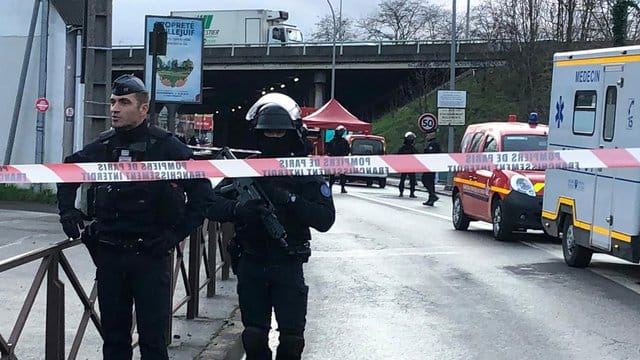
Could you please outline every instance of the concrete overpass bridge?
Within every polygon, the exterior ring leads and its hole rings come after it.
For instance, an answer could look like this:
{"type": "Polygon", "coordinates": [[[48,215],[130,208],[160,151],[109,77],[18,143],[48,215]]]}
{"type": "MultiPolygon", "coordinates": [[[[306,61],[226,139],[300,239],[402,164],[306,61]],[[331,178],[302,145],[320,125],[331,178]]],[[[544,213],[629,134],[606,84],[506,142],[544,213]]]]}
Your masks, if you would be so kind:
{"type": "MultiPolygon", "coordinates": [[[[203,103],[199,105],[182,105],[177,111],[181,113],[216,113],[216,126],[225,121],[235,125],[243,115],[245,109],[264,93],[277,90],[291,96],[303,106],[320,107],[330,96],[332,43],[304,43],[292,46],[237,45],[205,47],[203,54],[204,73],[203,86],[203,103]]],[[[384,41],[377,42],[336,43],[336,74],[335,97],[352,112],[363,120],[370,121],[393,106],[402,105],[411,99],[408,93],[417,94],[446,82],[449,77],[450,41],[384,41]]],[[[462,41],[457,45],[456,64],[458,74],[468,69],[503,66],[508,55],[504,43],[480,41],[462,41]]],[[[143,46],[113,47],[112,56],[113,78],[125,72],[143,76],[145,55],[143,46]]]]}
{"type": "MultiPolygon", "coordinates": [[[[220,93],[226,87],[248,87],[248,91],[243,91],[244,99],[251,100],[255,91],[269,90],[272,85],[280,86],[289,79],[298,78],[300,83],[311,89],[310,94],[298,94],[303,103],[312,106],[324,103],[330,83],[332,48],[331,43],[305,43],[295,46],[253,46],[239,45],[208,47],[204,48],[204,90],[218,89],[220,93]],[[229,82],[225,73],[230,74],[235,81],[229,82]]],[[[368,42],[338,43],[336,47],[336,97],[341,96],[340,100],[349,103],[348,99],[342,99],[354,90],[345,79],[352,80],[359,79],[357,87],[373,90],[369,82],[375,83],[377,79],[384,79],[385,88],[384,92],[391,90],[396,80],[404,79],[413,73],[433,69],[449,69],[450,43],[446,41],[382,41],[380,42],[368,42]]],[[[460,41],[456,58],[456,66],[461,72],[465,69],[498,66],[504,65],[506,55],[502,44],[476,41],[460,41]]],[[[144,50],[142,46],[114,47],[112,54],[112,64],[114,73],[132,72],[142,74],[144,63],[144,50]]]]}

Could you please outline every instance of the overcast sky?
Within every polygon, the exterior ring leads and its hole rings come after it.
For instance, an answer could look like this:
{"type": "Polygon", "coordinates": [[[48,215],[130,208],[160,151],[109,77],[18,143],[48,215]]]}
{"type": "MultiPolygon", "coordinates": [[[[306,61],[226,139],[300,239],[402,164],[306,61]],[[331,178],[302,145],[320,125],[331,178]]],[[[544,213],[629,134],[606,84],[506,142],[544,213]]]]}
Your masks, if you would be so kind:
{"type": "MultiPolygon", "coordinates": [[[[143,45],[144,21],[145,15],[160,15],[167,16],[173,10],[217,10],[240,9],[264,9],[288,11],[289,15],[288,23],[297,25],[307,37],[313,32],[314,26],[319,18],[330,13],[329,7],[326,0],[280,0],[276,1],[254,0],[113,0],[113,45],[143,45]]],[[[342,0],[343,16],[358,18],[371,14],[376,10],[378,0],[342,0]]],[[[451,8],[452,0],[431,0],[430,3],[441,4],[451,8]]],[[[457,9],[461,12],[466,11],[466,0],[457,0],[457,9]]],[[[331,0],[337,14],[340,0],[331,0]]],[[[479,0],[471,0],[471,6],[479,2],[479,0]]]]}

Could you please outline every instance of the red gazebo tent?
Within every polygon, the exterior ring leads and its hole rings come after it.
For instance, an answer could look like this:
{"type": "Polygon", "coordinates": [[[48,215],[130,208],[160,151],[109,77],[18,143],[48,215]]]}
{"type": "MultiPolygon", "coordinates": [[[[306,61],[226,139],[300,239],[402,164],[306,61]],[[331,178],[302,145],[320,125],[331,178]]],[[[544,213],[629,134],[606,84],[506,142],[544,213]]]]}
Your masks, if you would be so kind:
{"type": "Polygon", "coordinates": [[[303,122],[309,128],[334,129],[341,124],[349,131],[356,132],[362,132],[368,135],[371,131],[371,124],[361,121],[347,110],[335,99],[332,99],[313,113],[303,118],[303,122]]]}

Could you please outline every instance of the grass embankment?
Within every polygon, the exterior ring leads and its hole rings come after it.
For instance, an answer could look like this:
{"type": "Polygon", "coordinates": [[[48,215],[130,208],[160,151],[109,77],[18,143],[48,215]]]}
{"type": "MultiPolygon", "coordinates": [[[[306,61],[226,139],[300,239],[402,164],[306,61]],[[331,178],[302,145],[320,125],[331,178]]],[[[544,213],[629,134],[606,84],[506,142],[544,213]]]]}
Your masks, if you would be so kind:
{"type": "Polygon", "coordinates": [[[54,192],[49,189],[45,189],[42,191],[36,191],[29,188],[20,188],[12,185],[0,184],[0,201],[13,201],[32,202],[46,204],[56,204],[56,196],[54,192]]]}
{"type": "MultiPolygon", "coordinates": [[[[456,83],[456,90],[467,90],[466,126],[454,126],[454,151],[458,152],[461,138],[468,124],[493,121],[507,121],[508,114],[516,114],[519,121],[524,121],[530,111],[539,111],[541,122],[546,123],[544,116],[548,111],[548,105],[542,109],[528,109],[513,91],[513,80],[505,69],[496,68],[469,72],[460,76],[456,83]]],[[[405,132],[411,131],[417,134],[416,147],[420,152],[424,147],[425,140],[417,125],[417,120],[420,114],[428,112],[437,115],[437,91],[435,90],[425,96],[418,98],[378,119],[373,122],[373,134],[385,136],[387,144],[387,153],[396,153],[401,145],[405,132]]],[[[437,133],[444,152],[447,149],[448,126],[440,126],[437,133]]],[[[448,90],[448,82],[441,89],[448,90]]]]}

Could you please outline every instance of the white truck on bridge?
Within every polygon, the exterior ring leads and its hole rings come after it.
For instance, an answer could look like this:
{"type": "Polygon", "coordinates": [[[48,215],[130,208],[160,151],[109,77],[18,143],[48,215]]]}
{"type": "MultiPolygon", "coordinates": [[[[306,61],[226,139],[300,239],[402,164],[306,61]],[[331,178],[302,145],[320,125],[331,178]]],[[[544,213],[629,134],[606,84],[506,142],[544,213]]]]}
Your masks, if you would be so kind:
{"type": "Polygon", "coordinates": [[[265,44],[270,43],[275,44],[298,43],[303,41],[302,32],[294,25],[283,24],[288,18],[288,12],[259,9],[255,10],[223,10],[201,11],[172,11],[171,16],[202,18],[204,22],[204,36],[205,46],[225,44],[265,44]]]}

